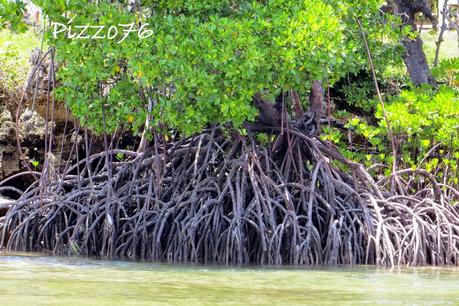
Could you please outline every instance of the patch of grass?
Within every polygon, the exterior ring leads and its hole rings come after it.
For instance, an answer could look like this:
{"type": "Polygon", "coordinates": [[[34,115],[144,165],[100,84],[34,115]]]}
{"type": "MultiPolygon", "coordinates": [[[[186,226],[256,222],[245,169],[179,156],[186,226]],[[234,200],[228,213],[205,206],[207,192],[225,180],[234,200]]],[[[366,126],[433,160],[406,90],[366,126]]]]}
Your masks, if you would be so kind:
{"type": "Polygon", "coordinates": [[[0,81],[1,85],[12,91],[22,86],[27,78],[27,76],[30,65],[29,61],[32,50],[36,47],[40,47],[41,42],[35,31],[31,30],[24,33],[15,33],[5,29],[0,31],[0,81]]]}
{"type": "MultiPolygon", "coordinates": [[[[455,57],[459,57],[459,52],[457,38],[457,31],[445,31],[444,36],[444,42],[442,42],[440,50],[440,55],[439,59],[441,60],[455,57]]],[[[424,31],[421,33],[421,37],[424,43],[424,50],[426,54],[429,64],[433,63],[435,56],[436,46],[436,42],[438,38],[439,32],[429,31],[424,31]]]]}

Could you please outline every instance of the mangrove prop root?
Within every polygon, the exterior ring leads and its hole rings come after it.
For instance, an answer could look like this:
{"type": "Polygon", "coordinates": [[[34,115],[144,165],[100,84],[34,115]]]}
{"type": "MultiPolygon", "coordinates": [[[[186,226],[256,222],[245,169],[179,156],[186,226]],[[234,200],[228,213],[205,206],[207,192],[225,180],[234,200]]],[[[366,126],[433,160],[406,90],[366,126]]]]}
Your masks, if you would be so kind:
{"type": "Polygon", "coordinates": [[[423,186],[416,194],[408,195],[411,186],[407,185],[396,188],[406,190],[405,194],[389,194],[382,189],[385,182],[374,182],[361,166],[348,162],[326,144],[293,129],[289,135],[289,146],[282,152],[258,145],[250,135],[229,140],[217,127],[194,137],[166,144],[162,143],[143,153],[113,150],[89,156],[59,173],[49,174],[45,186],[39,182],[28,189],[7,213],[0,228],[0,247],[16,251],[43,251],[61,255],[73,254],[111,258],[133,258],[160,261],[232,264],[303,265],[334,264],[419,265],[457,265],[459,261],[459,210],[451,204],[458,191],[441,187],[429,177],[420,176],[415,180],[400,180],[401,184],[407,181],[416,181],[417,187],[423,186]],[[350,169],[348,175],[334,164],[337,160],[350,169]],[[114,154],[123,153],[124,160],[115,162],[114,154]]]}

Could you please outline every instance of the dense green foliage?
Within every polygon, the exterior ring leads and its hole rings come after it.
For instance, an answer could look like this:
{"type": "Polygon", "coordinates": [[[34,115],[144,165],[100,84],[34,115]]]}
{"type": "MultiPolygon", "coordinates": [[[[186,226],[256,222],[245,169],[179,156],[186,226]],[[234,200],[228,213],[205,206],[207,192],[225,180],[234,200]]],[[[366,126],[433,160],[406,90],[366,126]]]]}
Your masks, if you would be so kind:
{"type": "MultiPolygon", "coordinates": [[[[57,58],[62,63],[58,76],[61,85],[56,94],[84,124],[99,132],[113,129],[119,125],[130,125],[138,131],[144,123],[147,113],[147,96],[153,100],[152,124],[157,127],[177,129],[187,134],[193,133],[212,123],[232,123],[234,127],[241,128],[244,121],[254,119],[257,113],[252,103],[253,94],[260,91],[273,95],[289,89],[294,89],[304,96],[313,80],[328,80],[332,83],[350,72],[366,68],[366,59],[355,17],[357,16],[363,21],[380,67],[392,62],[398,36],[392,25],[395,20],[383,19],[379,11],[380,1],[330,1],[326,0],[292,1],[279,0],[261,1],[142,1],[140,6],[131,7],[121,1],[41,1],[34,1],[45,10],[51,21],[73,26],[72,31],[77,32],[76,26],[93,25],[106,25],[105,32],[100,33],[105,36],[110,26],[135,23],[140,33],[132,33],[123,41],[123,28],[118,27],[119,35],[114,39],[71,39],[68,31],[53,36],[51,27],[48,33],[49,44],[57,47],[57,58]],[[143,39],[139,36],[149,33],[154,35],[143,39]]],[[[88,29],[88,34],[93,35],[97,29],[88,29]]]]}
{"type": "Polygon", "coordinates": [[[456,57],[447,59],[441,61],[437,67],[433,68],[433,74],[438,80],[443,82],[450,86],[459,90],[459,57],[456,57]]]}
{"type": "Polygon", "coordinates": [[[23,21],[23,13],[25,9],[25,6],[23,2],[19,0],[0,0],[0,28],[7,27],[16,31],[24,32],[27,28],[26,24],[23,21]]]}
{"type": "MultiPolygon", "coordinates": [[[[426,86],[419,88],[407,89],[396,95],[388,96],[386,100],[386,112],[393,131],[395,142],[397,146],[397,162],[400,168],[424,168],[446,183],[457,185],[459,176],[458,168],[459,162],[459,93],[457,88],[442,86],[437,89],[426,86]]],[[[384,166],[376,169],[383,170],[386,175],[390,174],[390,166],[393,160],[393,155],[390,149],[389,136],[386,122],[380,105],[375,103],[376,109],[375,118],[366,118],[361,116],[351,115],[346,126],[347,132],[326,128],[325,138],[337,144],[347,157],[371,166],[377,164],[384,166]],[[350,136],[346,142],[346,133],[350,136]]],[[[448,78],[443,73],[441,78],[448,78]]]]}

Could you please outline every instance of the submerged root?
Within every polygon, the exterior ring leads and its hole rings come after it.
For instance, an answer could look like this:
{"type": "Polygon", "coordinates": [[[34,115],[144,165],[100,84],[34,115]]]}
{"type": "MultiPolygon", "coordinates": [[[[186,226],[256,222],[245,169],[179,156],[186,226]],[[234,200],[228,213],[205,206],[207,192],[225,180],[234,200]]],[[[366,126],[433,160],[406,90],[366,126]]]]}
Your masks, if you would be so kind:
{"type": "Polygon", "coordinates": [[[415,195],[383,191],[385,182],[374,182],[361,166],[347,161],[326,144],[292,129],[286,136],[288,144],[285,149],[276,151],[260,146],[250,136],[227,138],[216,128],[196,137],[171,143],[158,143],[150,150],[141,154],[128,151],[113,150],[90,156],[43,183],[43,178],[26,191],[7,214],[0,229],[1,247],[18,251],[47,251],[57,254],[75,254],[92,256],[132,258],[162,261],[237,264],[307,265],[330,264],[425,265],[457,265],[459,261],[459,210],[450,204],[458,191],[444,188],[422,176],[416,180],[397,180],[402,185],[393,190],[410,190],[410,184],[421,184],[424,188],[415,195]],[[350,169],[348,175],[334,165],[337,160],[350,169]],[[113,163],[114,155],[124,153],[125,161],[113,163]]]}

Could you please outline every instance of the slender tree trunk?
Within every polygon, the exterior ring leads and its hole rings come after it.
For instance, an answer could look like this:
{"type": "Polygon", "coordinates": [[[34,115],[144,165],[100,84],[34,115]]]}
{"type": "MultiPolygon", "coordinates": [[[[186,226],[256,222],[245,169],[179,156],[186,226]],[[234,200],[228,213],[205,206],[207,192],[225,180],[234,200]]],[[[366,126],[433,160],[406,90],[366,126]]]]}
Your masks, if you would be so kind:
{"type": "Polygon", "coordinates": [[[144,153],[146,150],[148,146],[148,141],[147,137],[149,132],[150,132],[150,128],[151,114],[153,106],[153,102],[151,98],[149,96],[148,99],[148,114],[145,121],[145,125],[137,151],[137,153],[144,153]]]}
{"type": "Polygon", "coordinates": [[[459,50],[459,11],[457,17],[456,21],[452,19],[449,15],[448,13],[447,18],[449,25],[450,29],[454,30],[457,32],[458,52],[459,50]]]}
{"type": "MultiPolygon", "coordinates": [[[[402,43],[405,49],[404,60],[412,82],[417,86],[423,84],[428,84],[435,85],[436,83],[434,78],[432,77],[426,56],[423,50],[423,42],[419,35],[414,39],[409,39],[407,38],[403,39],[402,43]]],[[[405,24],[411,26],[414,32],[418,32],[415,21],[415,14],[421,12],[432,21],[433,27],[437,28],[437,22],[430,9],[430,4],[428,0],[396,0],[394,1],[396,12],[401,17],[405,24]]]]}
{"type": "Polygon", "coordinates": [[[438,66],[440,52],[440,48],[442,43],[444,40],[444,34],[447,29],[447,25],[446,21],[449,14],[449,9],[448,0],[445,0],[444,3],[443,8],[438,8],[441,9],[442,21],[438,38],[436,42],[436,49],[435,53],[434,64],[433,62],[434,67],[438,66]]]}

